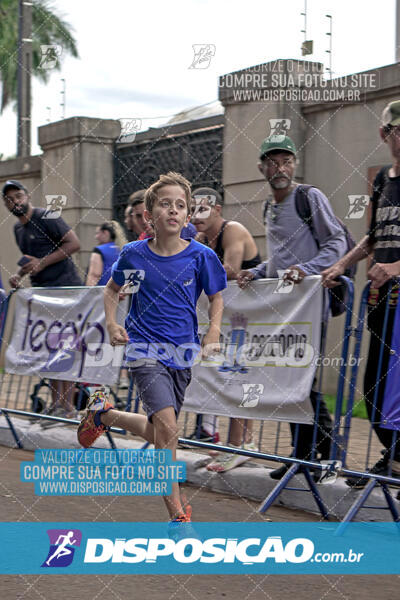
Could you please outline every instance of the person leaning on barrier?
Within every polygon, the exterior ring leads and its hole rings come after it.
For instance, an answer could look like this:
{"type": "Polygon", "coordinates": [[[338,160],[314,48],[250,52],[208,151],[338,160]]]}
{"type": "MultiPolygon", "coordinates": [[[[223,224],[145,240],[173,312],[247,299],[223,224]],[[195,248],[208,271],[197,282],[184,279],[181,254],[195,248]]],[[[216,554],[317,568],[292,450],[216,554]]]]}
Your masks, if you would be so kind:
{"type": "MultiPolygon", "coordinates": [[[[15,288],[19,287],[23,276],[29,274],[32,287],[63,286],[79,286],[83,285],[76,268],[70,256],[80,249],[80,242],[77,236],[61,217],[54,218],[54,214],[50,209],[34,208],[30,202],[30,197],[27,189],[19,181],[8,180],[3,187],[2,192],[5,205],[10,212],[19,219],[14,226],[14,232],[17,244],[23,255],[20,268],[9,280],[11,287],[15,288]]],[[[72,417],[76,414],[71,401],[71,397],[74,383],[65,381],[49,380],[52,392],[52,404],[48,412],[60,416],[72,417]],[[60,393],[57,392],[60,385],[60,393]]]]}
{"type": "MultiPolygon", "coordinates": [[[[388,146],[392,159],[392,165],[388,171],[382,187],[379,181],[379,173],[374,182],[372,200],[372,218],[369,230],[356,247],[342,258],[333,266],[322,273],[323,285],[328,288],[335,287],[335,279],[343,273],[346,267],[372,255],[372,262],[368,271],[368,277],[371,281],[368,303],[368,328],[371,334],[367,362],[364,379],[364,395],[368,415],[377,436],[384,447],[383,456],[369,471],[374,474],[400,477],[400,441],[397,432],[381,427],[382,409],[388,372],[394,320],[399,293],[399,283],[392,280],[400,275],[400,100],[388,104],[383,112],[380,130],[380,137],[388,146]],[[377,381],[378,357],[383,343],[383,360],[379,380],[375,410],[373,413],[373,405],[377,381]],[[383,340],[383,331],[386,307],[390,283],[393,283],[389,300],[389,310],[386,334],[383,340]]],[[[350,487],[360,488],[366,485],[367,480],[354,477],[346,481],[350,487]]]]}
{"type": "MultiPolygon", "coordinates": [[[[297,184],[293,182],[296,166],[296,149],[292,140],[286,135],[280,142],[273,135],[263,141],[260,152],[259,170],[271,186],[272,198],[266,202],[266,221],[267,261],[250,270],[243,270],[238,277],[238,285],[244,289],[251,280],[268,277],[277,278],[279,270],[286,270],[285,279],[300,285],[305,276],[318,274],[343,256],[346,250],[346,241],[344,231],[337,221],[327,198],[318,188],[310,187],[307,194],[312,216],[312,230],[297,213],[295,199],[297,184]]],[[[329,459],[332,423],[330,415],[324,402],[321,398],[319,409],[317,444],[315,450],[315,458],[329,459]]],[[[293,452],[294,456],[301,459],[310,459],[312,455],[313,425],[300,425],[290,424],[292,436],[292,445],[294,446],[296,427],[298,427],[297,445],[293,452]]],[[[270,473],[273,479],[281,479],[289,467],[284,465],[270,473]]],[[[309,395],[315,413],[319,394],[313,389],[309,395]]]]}
{"type": "MultiPolygon", "coordinates": [[[[211,188],[204,187],[193,190],[191,207],[192,221],[198,231],[197,240],[213,249],[224,266],[228,280],[236,279],[241,269],[246,269],[257,265],[261,260],[254,240],[250,232],[240,222],[225,220],[222,215],[223,201],[219,193],[211,188]]],[[[252,441],[252,421],[247,422],[242,419],[231,419],[229,442],[232,447],[243,447],[248,450],[258,450],[252,441]]],[[[219,442],[219,435],[215,427],[217,417],[208,415],[200,415],[202,424],[200,428],[196,427],[196,431],[190,437],[206,441],[219,442]]],[[[224,472],[232,469],[246,461],[247,457],[225,453],[216,455],[215,460],[207,465],[209,471],[224,472]]]]}

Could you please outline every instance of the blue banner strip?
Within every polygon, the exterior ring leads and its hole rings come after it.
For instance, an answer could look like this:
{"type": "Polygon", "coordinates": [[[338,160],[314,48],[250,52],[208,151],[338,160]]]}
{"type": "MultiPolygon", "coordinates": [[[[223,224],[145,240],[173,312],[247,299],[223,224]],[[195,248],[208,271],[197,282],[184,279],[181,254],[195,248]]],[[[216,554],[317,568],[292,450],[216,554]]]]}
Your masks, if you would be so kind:
{"type": "Polygon", "coordinates": [[[339,523],[188,523],[184,524],[152,523],[90,523],[86,522],[66,523],[18,523],[0,523],[0,544],[1,552],[0,571],[4,574],[211,574],[400,574],[400,525],[393,523],[350,523],[343,535],[338,535],[339,523]]]}

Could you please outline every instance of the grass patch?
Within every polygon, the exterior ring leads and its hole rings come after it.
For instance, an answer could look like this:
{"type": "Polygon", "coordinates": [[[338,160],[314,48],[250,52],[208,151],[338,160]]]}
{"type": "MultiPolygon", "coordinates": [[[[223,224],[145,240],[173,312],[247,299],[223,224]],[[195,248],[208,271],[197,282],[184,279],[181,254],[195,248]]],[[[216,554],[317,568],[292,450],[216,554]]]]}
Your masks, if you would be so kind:
{"type": "MultiPolygon", "coordinates": [[[[367,413],[364,401],[356,399],[354,407],[352,412],[352,416],[358,418],[367,419],[367,413]]],[[[335,410],[336,401],[336,397],[332,395],[324,395],[324,399],[328,409],[331,414],[334,414],[335,410]]],[[[342,408],[342,415],[346,414],[345,413],[346,401],[343,402],[344,406],[342,408]]]]}

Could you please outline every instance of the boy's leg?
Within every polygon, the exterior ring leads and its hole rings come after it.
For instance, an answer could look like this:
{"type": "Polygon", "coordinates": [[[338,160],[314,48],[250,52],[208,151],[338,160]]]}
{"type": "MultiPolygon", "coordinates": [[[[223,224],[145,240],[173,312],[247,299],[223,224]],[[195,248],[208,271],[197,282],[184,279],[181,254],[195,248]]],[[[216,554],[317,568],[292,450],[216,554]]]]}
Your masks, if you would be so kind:
{"type": "MultiPolygon", "coordinates": [[[[176,452],[178,437],[178,430],[174,407],[169,406],[153,414],[152,418],[154,429],[154,444],[156,449],[169,449],[172,453],[172,460],[176,461],[176,452]]],[[[163,496],[170,518],[174,519],[186,513],[182,506],[178,482],[172,483],[172,494],[169,496],[163,496]]]]}
{"type": "Polygon", "coordinates": [[[143,438],[150,443],[154,443],[154,427],[148,420],[146,416],[135,413],[131,413],[114,409],[112,409],[101,415],[101,423],[109,427],[119,427],[143,438]]]}

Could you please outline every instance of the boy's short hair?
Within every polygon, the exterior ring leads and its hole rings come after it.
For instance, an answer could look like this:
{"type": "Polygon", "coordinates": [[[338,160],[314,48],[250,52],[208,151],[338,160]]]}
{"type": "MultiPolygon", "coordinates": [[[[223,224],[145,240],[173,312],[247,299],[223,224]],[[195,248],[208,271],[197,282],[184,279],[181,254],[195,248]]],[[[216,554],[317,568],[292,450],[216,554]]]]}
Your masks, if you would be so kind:
{"type": "Polygon", "coordinates": [[[221,194],[217,191],[211,188],[207,187],[198,188],[192,192],[192,198],[196,199],[196,196],[205,197],[209,197],[212,201],[208,202],[212,205],[219,204],[217,205],[223,206],[224,203],[221,194]]]}
{"type": "Polygon", "coordinates": [[[144,198],[146,210],[151,213],[155,202],[158,198],[158,191],[163,187],[170,185],[178,185],[184,190],[188,213],[190,212],[191,194],[191,184],[184,176],[178,173],[170,171],[166,174],[161,174],[158,180],[151,185],[145,192],[144,198]]]}

